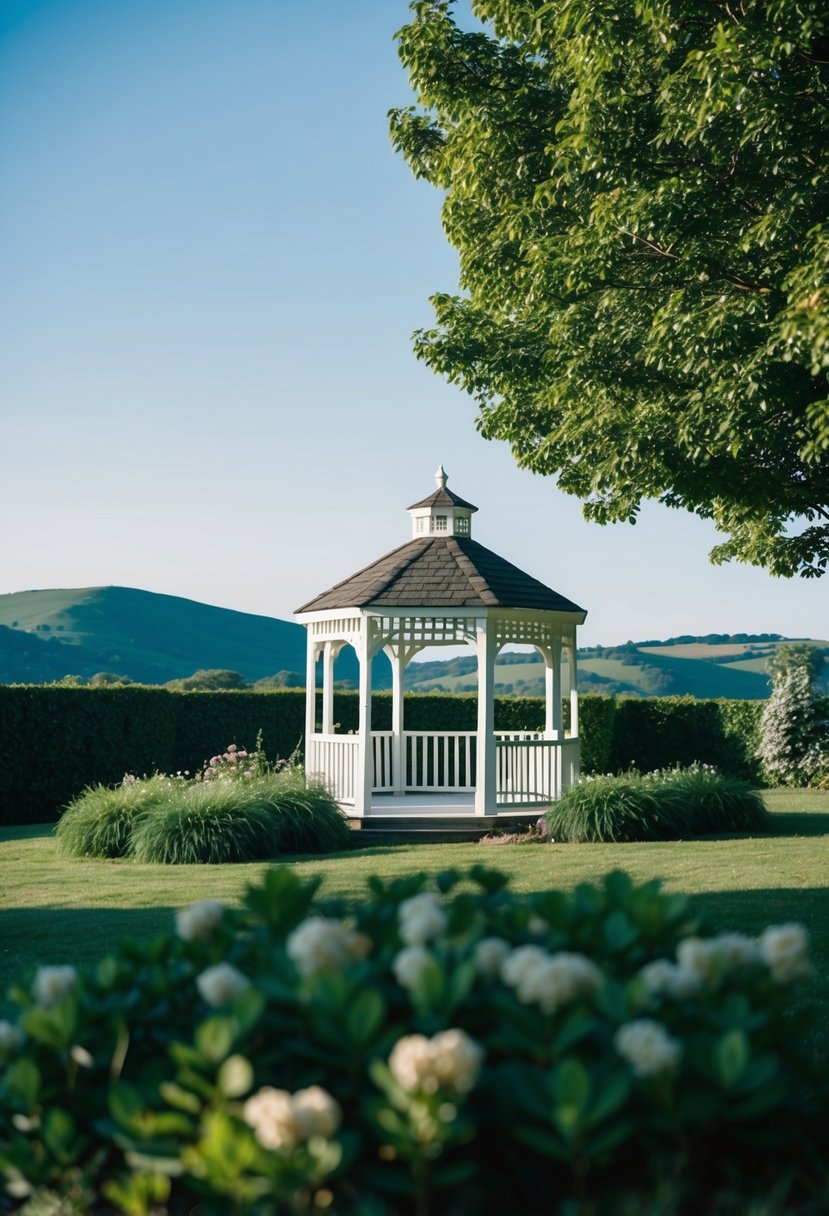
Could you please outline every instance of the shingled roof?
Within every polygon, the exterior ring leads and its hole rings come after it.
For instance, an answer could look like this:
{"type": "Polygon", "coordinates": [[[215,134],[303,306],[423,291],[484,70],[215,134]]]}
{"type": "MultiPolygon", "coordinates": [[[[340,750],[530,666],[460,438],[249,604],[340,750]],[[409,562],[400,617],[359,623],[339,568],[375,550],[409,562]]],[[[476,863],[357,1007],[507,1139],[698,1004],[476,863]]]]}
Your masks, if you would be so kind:
{"type": "Polygon", "coordinates": [[[430,536],[411,540],[303,605],[298,613],[354,607],[461,608],[503,607],[574,613],[584,613],[583,609],[470,538],[454,536],[438,537],[430,536]]]}
{"type": "Polygon", "coordinates": [[[473,512],[477,512],[478,508],[447,489],[445,485],[440,487],[427,497],[411,505],[406,509],[413,510],[420,508],[441,507],[459,507],[467,509],[473,512]]]}

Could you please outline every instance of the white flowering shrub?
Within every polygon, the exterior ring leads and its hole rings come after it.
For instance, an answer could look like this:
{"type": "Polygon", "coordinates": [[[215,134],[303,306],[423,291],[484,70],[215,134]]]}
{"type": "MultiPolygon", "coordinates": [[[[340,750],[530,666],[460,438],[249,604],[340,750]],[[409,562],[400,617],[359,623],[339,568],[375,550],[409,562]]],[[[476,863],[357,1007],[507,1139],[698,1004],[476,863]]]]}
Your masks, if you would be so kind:
{"type": "Polygon", "coordinates": [[[807,660],[779,671],[775,679],[772,693],[764,708],[760,725],[760,744],[756,753],[768,776],[779,784],[807,786],[829,774],[829,725],[826,720],[825,705],[814,694],[812,669],[807,660]]]}
{"type": "Polygon", "coordinates": [[[787,1212],[816,1212],[825,1171],[827,1082],[820,1054],[809,1050],[808,939],[801,924],[773,925],[756,936],[703,933],[683,899],[617,873],[573,892],[515,896],[499,873],[477,866],[467,874],[444,872],[430,888],[420,875],[387,883],[372,877],[364,898],[353,904],[323,900],[291,871],[273,869],[237,910],[206,899],[177,912],[172,932],[146,944],[125,942],[87,975],[66,966],[38,967],[13,993],[18,1015],[0,1023],[0,1166],[11,1211],[163,1216],[334,1212],[346,1216],[503,1216],[508,1212],[743,1213],[774,1187],[785,1186],[787,1212]]]}

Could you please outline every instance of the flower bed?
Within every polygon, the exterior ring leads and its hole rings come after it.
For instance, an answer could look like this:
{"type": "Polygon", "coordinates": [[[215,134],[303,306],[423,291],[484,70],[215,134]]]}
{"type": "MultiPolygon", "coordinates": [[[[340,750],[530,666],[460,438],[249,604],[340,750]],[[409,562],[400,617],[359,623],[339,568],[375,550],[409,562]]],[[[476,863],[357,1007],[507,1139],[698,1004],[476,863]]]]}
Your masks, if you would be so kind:
{"type": "Polygon", "coordinates": [[[205,900],[177,913],[175,930],[144,946],[126,941],[87,977],[68,967],[41,968],[13,994],[21,1012],[0,1027],[0,1162],[10,1196],[48,1211],[49,1196],[62,1196],[61,1213],[112,1211],[138,1216],[230,1212],[462,1216],[561,1211],[642,1212],[665,1212],[746,1210],[751,1199],[785,1183],[788,1212],[817,1192],[824,1170],[826,1075],[805,1047],[809,1014],[794,988],[809,976],[805,930],[799,925],[772,926],[757,937],[701,935],[682,897],[662,894],[655,882],[636,887],[622,872],[564,894],[514,895],[498,872],[477,866],[465,876],[447,870],[430,890],[419,876],[385,883],[374,877],[356,906],[322,900],[290,870],[273,869],[237,910],[205,900]]]}

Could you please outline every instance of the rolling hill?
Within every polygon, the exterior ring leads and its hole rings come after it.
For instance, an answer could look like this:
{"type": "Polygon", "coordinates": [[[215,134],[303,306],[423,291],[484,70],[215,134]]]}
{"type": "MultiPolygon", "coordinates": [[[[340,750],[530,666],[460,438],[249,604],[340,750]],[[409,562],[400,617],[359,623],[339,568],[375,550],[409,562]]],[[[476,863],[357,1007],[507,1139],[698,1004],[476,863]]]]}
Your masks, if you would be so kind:
{"type": "Polygon", "coordinates": [[[97,588],[31,591],[0,596],[0,645],[0,678],[4,682],[53,680],[70,673],[85,676],[106,670],[144,682],[157,683],[191,675],[197,669],[214,668],[235,670],[251,681],[285,670],[305,672],[305,630],[295,623],[211,606],[192,600],[123,587],[97,588]]]}
{"type": "MultiPolygon", "coordinates": [[[[199,669],[229,669],[252,683],[280,672],[305,673],[305,630],[293,622],[220,608],[188,599],[123,587],[31,591],[0,595],[0,682],[52,682],[68,675],[86,678],[100,672],[112,672],[141,682],[159,684],[189,676],[199,669]]],[[[643,696],[692,695],[701,698],[765,699],[770,688],[764,665],[777,646],[787,641],[778,635],[735,635],[675,638],[579,651],[579,690],[643,696]]],[[[468,654],[448,660],[410,663],[406,673],[406,688],[413,691],[476,692],[476,658],[468,654]]],[[[500,655],[496,668],[496,683],[501,694],[543,695],[545,675],[538,654],[511,652],[500,655]]],[[[337,681],[354,686],[357,676],[356,656],[347,647],[336,663],[337,681]]],[[[390,673],[386,659],[381,658],[374,674],[375,689],[389,688],[390,673]]],[[[820,679],[823,690],[829,693],[829,667],[820,679]]],[[[826,650],[829,658],[829,642],[812,642],[826,650]]]]}

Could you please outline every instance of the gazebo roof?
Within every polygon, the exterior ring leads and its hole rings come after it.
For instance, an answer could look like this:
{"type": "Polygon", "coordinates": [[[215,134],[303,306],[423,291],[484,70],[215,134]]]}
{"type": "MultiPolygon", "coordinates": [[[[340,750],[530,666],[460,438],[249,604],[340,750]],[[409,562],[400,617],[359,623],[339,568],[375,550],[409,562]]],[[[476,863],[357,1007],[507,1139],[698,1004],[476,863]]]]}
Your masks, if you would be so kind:
{"type": "Polygon", "coordinates": [[[415,510],[420,508],[439,507],[451,507],[455,506],[477,512],[478,508],[446,488],[444,484],[427,497],[415,503],[411,504],[408,510],[415,510]]]}
{"type": "MultiPolygon", "coordinates": [[[[585,614],[583,609],[469,537],[453,535],[414,538],[298,608],[298,613],[362,607],[447,609],[497,607],[585,614]]],[[[452,495],[454,505],[470,506],[452,495]]],[[[444,487],[435,493],[451,495],[444,487]]]]}

